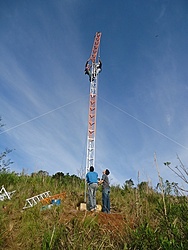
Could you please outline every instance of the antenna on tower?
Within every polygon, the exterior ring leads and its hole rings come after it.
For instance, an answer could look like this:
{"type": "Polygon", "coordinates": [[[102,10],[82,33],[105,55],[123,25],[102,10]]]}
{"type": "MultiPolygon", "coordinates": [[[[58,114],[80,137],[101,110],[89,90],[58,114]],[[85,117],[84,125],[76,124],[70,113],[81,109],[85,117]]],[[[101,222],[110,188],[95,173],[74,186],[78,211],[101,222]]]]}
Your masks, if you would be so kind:
{"type": "MultiPolygon", "coordinates": [[[[92,165],[95,169],[95,147],[96,129],[96,125],[97,105],[97,96],[98,78],[98,74],[101,72],[102,68],[102,63],[100,59],[101,58],[97,58],[100,44],[100,41],[102,33],[100,32],[96,32],[92,49],[91,54],[85,65],[85,72],[89,77],[90,85],[89,104],[88,121],[87,142],[87,146],[86,167],[86,173],[87,173],[92,165]],[[97,61],[95,60],[98,59],[97,61]]],[[[86,196],[87,184],[85,180],[85,193],[84,200],[86,203],[86,196]]]]}

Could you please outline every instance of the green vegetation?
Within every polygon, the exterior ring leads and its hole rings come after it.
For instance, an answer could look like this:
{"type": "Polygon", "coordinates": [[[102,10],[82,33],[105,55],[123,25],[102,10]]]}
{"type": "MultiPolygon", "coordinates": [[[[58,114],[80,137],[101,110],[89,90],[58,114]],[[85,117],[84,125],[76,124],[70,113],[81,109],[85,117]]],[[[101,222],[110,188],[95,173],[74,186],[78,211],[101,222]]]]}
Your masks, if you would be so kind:
{"type": "MultiPolygon", "coordinates": [[[[3,184],[7,191],[17,190],[12,196],[11,200],[0,201],[0,249],[5,249],[44,250],[73,249],[77,250],[82,249],[94,250],[107,249],[131,249],[135,250],[156,249],[188,249],[188,202],[187,197],[179,195],[175,185],[167,181],[161,184],[158,191],[149,186],[147,182],[142,182],[135,187],[131,179],[126,181],[122,187],[118,186],[112,186],[111,191],[111,214],[105,214],[101,212],[96,213],[76,210],[80,203],[84,201],[84,181],[75,175],[60,173],[50,176],[44,170],[30,176],[25,175],[24,173],[20,175],[6,171],[0,171],[0,188],[3,184]],[[26,199],[44,192],[50,190],[52,195],[66,192],[66,198],[62,200],[60,205],[55,205],[48,209],[42,210],[42,203],[40,202],[32,208],[22,209],[25,204],[26,199]],[[163,192],[159,189],[163,187],[163,192]]],[[[97,203],[101,205],[101,188],[99,188],[97,195],[97,203]]]]}

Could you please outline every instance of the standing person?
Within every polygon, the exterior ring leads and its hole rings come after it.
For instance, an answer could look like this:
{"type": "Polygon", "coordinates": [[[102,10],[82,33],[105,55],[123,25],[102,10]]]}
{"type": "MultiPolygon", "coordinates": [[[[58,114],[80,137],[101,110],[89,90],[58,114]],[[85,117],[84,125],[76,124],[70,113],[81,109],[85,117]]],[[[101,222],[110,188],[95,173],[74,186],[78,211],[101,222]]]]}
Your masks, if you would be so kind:
{"type": "Polygon", "coordinates": [[[91,165],[90,170],[86,175],[86,180],[89,186],[88,187],[89,204],[89,208],[91,212],[92,211],[96,210],[96,193],[98,186],[98,174],[94,171],[94,167],[92,166],[91,165]]]}
{"type": "Polygon", "coordinates": [[[102,179],[101,179],[100,183],[102,183],[102,212],[109,213],[110,213],[110,188],[108,175],[110,174],[110,171],[107,169],[103,171],[102,179]]]}

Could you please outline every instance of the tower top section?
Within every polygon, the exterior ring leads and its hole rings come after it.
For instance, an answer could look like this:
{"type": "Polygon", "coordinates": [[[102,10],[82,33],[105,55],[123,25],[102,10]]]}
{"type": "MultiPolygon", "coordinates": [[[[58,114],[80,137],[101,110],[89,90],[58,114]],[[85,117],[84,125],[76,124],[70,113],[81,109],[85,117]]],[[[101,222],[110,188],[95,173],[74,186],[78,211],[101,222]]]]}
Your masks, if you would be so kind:
{"type": "Polygon", "coordinates": [[[100,43],[100,41],[102,33],[100,32],[96,32],[93,45],[92,51],[89,59],[87,60],[89,61],[91,60],[94,64],[96,61],[96,59],[100,43]]]}

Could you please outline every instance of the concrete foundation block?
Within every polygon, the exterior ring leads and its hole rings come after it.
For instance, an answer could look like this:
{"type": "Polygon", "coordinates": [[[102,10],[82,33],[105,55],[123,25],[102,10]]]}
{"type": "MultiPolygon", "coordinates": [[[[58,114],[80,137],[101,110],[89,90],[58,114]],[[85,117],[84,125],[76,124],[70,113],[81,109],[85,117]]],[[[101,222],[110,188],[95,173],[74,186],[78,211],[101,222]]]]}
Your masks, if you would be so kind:
{"type": "MultiPolygon", "coordinates": [[[[87,204],[85,203],[80,203],[79,211],[80,209],[80,211],[84,211],[88,210],[87,204]]],[[[102,210],[102,206],[97,204],[96,207],[97,205],[96,211],[99,212],[102,210]]]]}

